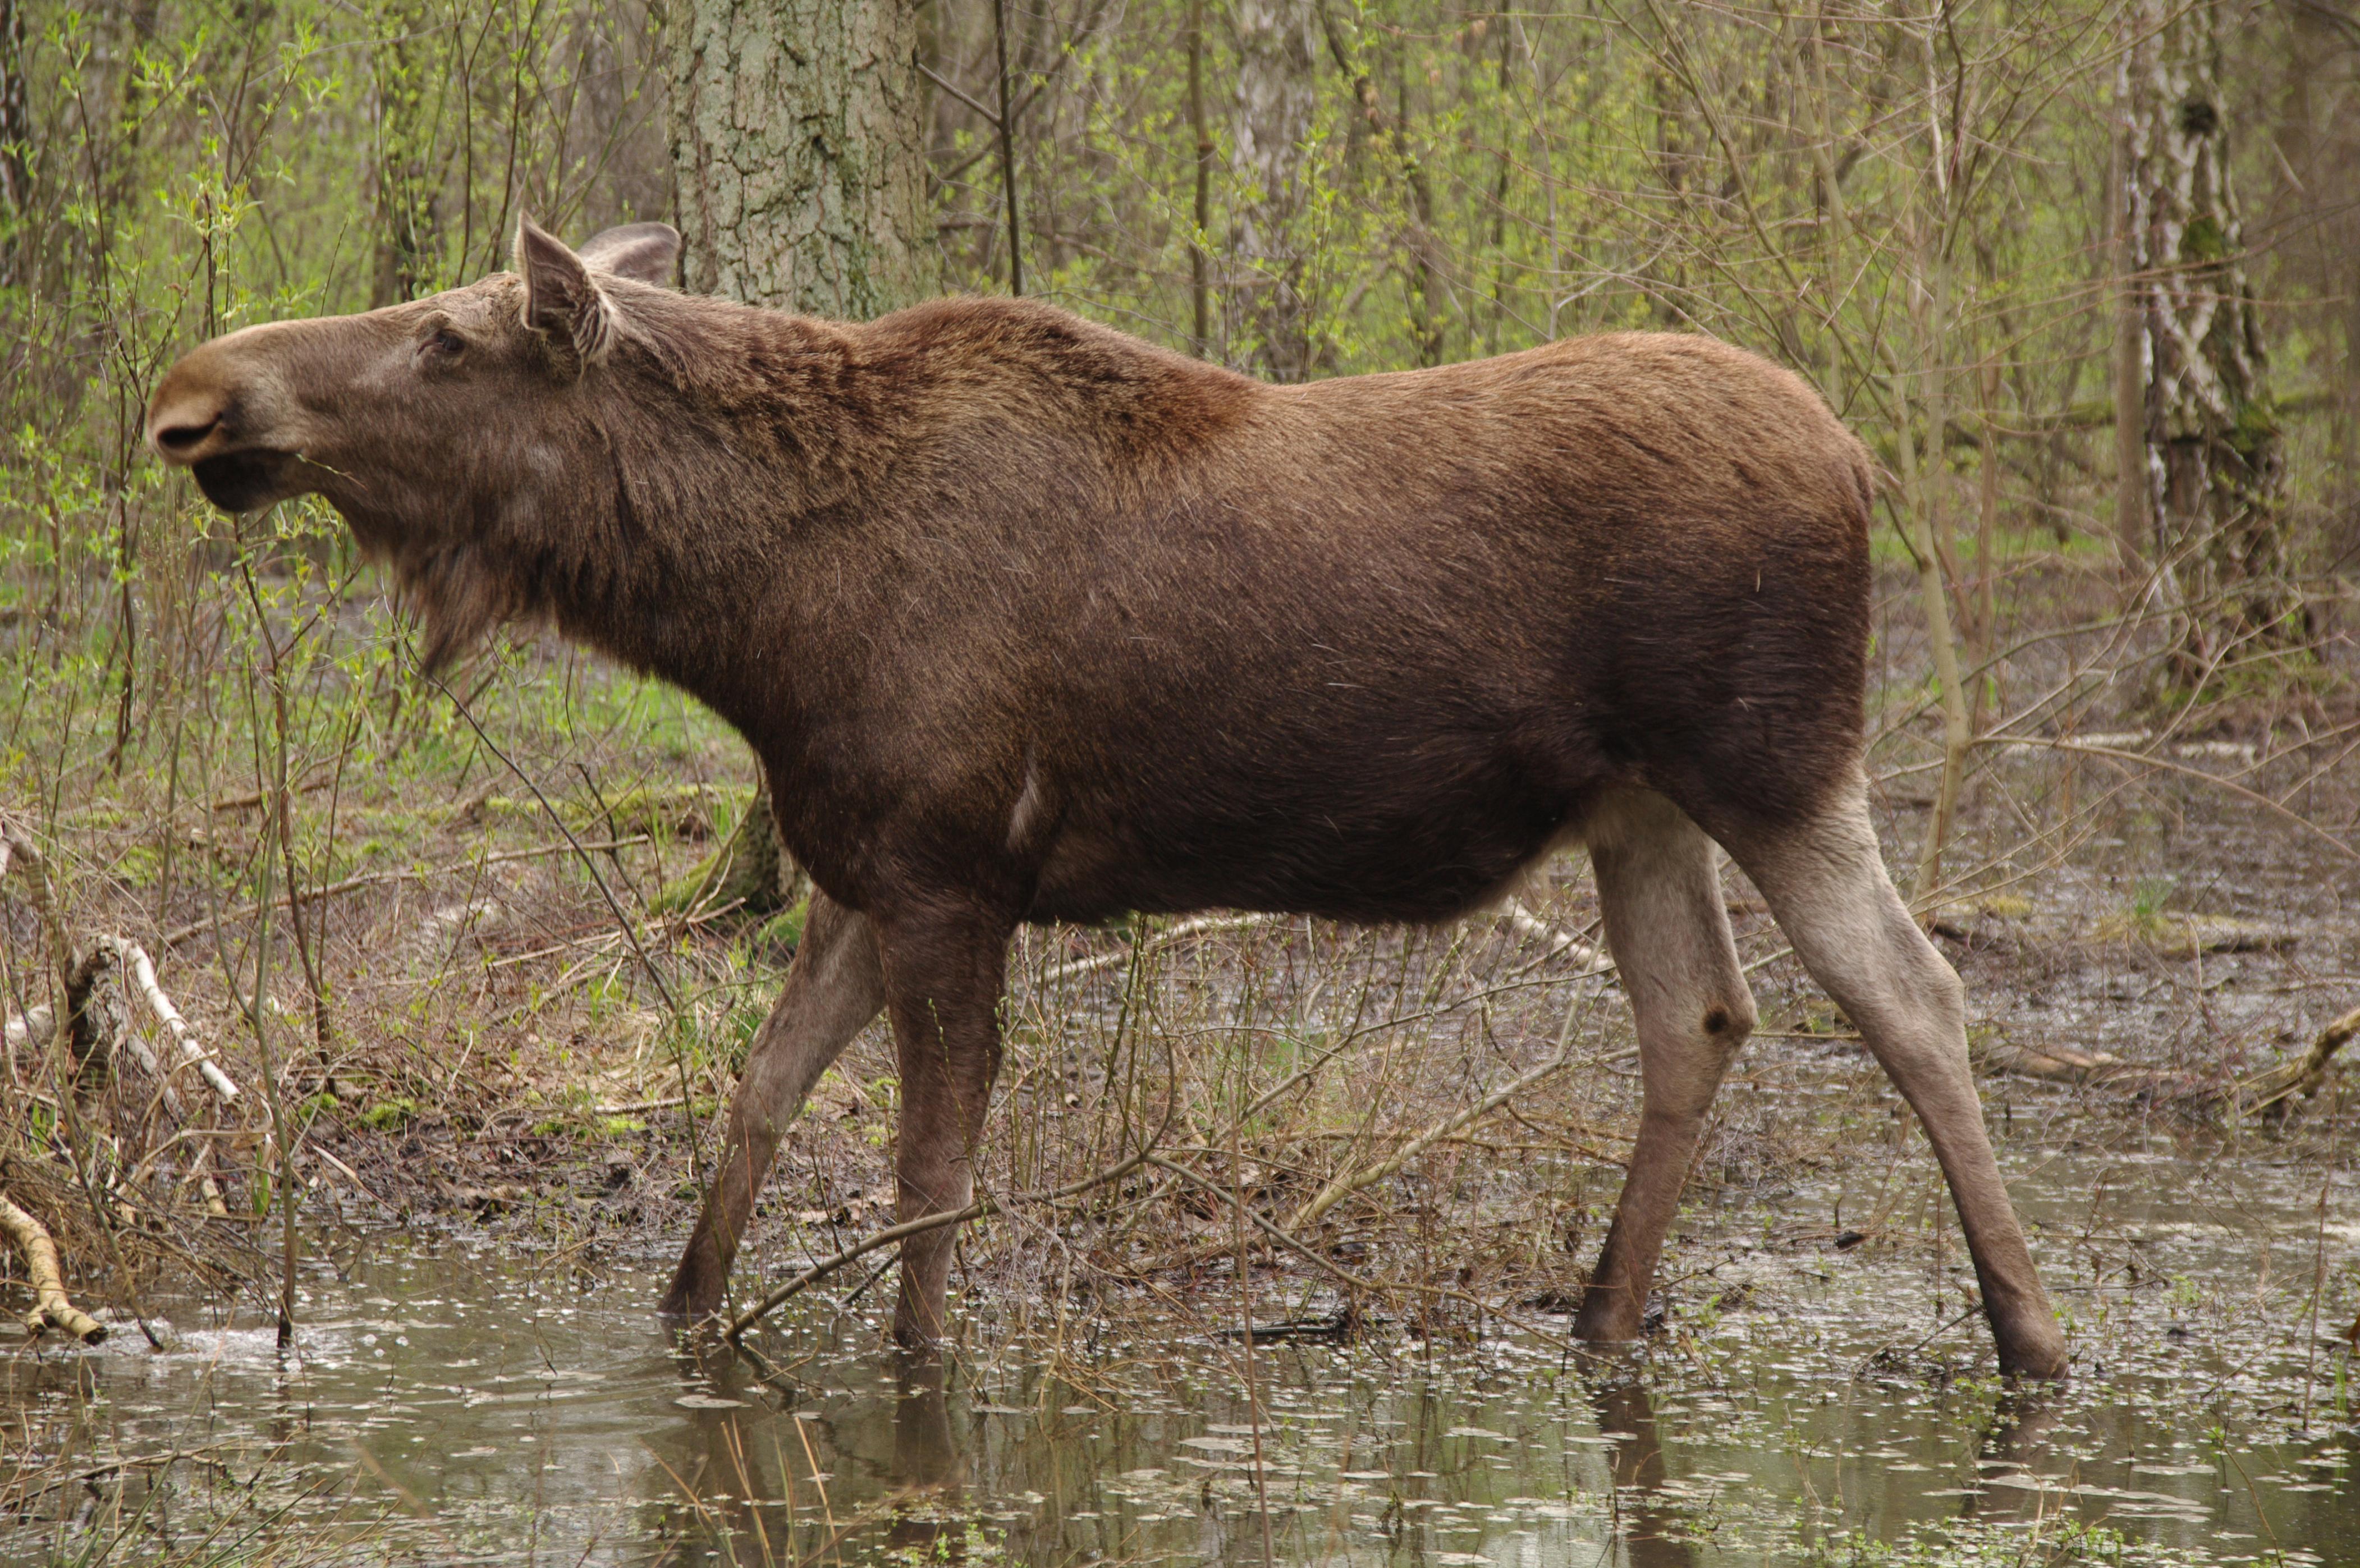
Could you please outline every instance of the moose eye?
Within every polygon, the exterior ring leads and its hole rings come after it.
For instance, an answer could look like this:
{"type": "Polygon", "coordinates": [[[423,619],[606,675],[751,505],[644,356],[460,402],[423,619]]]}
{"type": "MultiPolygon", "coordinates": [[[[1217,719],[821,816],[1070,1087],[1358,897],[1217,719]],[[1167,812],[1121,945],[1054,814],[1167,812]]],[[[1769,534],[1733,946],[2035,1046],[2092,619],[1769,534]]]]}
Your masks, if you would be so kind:
{"type": "Polygon", "coordinates": [[[423,357],[446,359],[457,357],[464,351],[465,341],[453,331],[445,328],[437,330],[424,340],[421,346],[421,353],[423,357]]]}

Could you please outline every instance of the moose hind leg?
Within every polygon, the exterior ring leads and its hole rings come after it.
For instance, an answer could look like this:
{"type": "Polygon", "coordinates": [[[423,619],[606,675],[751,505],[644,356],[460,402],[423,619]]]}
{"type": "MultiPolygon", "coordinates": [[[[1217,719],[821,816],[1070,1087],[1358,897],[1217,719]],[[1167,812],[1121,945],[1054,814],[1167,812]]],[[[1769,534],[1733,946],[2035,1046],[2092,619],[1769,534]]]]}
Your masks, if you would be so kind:
{"type": "Polygon", "coordinates": [[[1864,787],[1857,782],[1814,820],[1732,847],[1807,968],[1846,1013],[1923,1125],[1956,1203],[2005,1374],[2046,1377],[2064,1375],[2066,1349],[1991,1149],[1969,1063],[1962,984],[1913,921],[1888,878],[1867,813],[1864,787]]]}
{"type": "Polygon", "coordinates": [[[1575,1334],[1591,1342],[1636,1339],[1661,1248],[1696,1153],[1707,1112],[1731,1059],[1754,1025],[1756,1009],[1740,973],[1710,840],[1678,808],[1658,794],[1635,792],[1613,796],[1592,813],[1585,828],[1601,899],[1606,939],[1633,1009],[1640,1051],[1643,1095],[1640,1127],[1616,1214],[1576,1321],[1575,1334]]]}
{"type": "MultiPolygon", "coordinates": [[[[896,1149],[897,1224],[963,1208],[972,1200],[977,1148],[1001,1054],[998,1013],[1011,924],[977,911],[936,911],[884,922],[880,937],[890,1012],[895,1033],[901,1098],[896,1149]]],[[[906,1237],[901,1244],[900,1291],[893,1328],[894,1340],[907,1349],[923,1350],[936,1343],[945,1326],[948,1277],[957,1227],[946,1225],[906,1237]]]]}
{"type": "Polygon", "coordinates": [[[718,1311],[740,1237],[786,1127],[816,1081],[883,1006],[884,989],[874,929],[863,916],[814,891],[803,938],[791,964],[780,999],[758,1032],[732,1102],[725,1149],[698,1220],[660,1309],[671,1316],[704,1316],[718,1311]]]}

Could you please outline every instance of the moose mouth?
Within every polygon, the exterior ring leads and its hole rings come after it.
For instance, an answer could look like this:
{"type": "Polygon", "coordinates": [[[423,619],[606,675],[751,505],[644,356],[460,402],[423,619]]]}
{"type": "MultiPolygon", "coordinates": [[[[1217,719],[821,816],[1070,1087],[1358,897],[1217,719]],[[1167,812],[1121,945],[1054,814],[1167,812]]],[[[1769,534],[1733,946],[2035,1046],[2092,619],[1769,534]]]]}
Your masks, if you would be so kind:
{"type": "Polygon", "coordinates": [[[302,487],[297,476],[301,463],[297,453],[268,449],[255,449],[214,455],[196,462],[191,469],[202,494],[216,506],[233,513],[251,512],[300,492],[302,487]]]}

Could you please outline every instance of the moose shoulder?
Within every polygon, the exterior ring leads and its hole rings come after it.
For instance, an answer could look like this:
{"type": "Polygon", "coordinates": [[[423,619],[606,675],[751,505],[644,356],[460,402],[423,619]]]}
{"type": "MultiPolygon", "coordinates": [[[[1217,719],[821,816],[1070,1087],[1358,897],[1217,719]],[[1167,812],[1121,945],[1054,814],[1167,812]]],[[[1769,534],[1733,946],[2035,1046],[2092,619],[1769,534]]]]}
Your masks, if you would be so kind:
{"type": "MultiPolygon", "coordinates": [[[[2005,1369],[2058,1374],[2063,1347],[1989,1149],[1967,1065],[1961,987],[1894,895],[1866,820],[1860,757],[1868,607],[1869,465],[1859,446],[1801,380],[1748,354],[1692,335],[1601,335],[1459,366],[1273,387],[1182,357],[1035,302],[949,299],[857,326],[775,314],[667,290],[677,239],[659,224],[607,232],[575,252],[526,223],[513,274],[368,314],[257,326],[202,345],[168,373],[149,408],[150,441],[228,508],[321,492],[422,609],[438,659],[503,618],[535,618],[693,691],[744,732],[766,766],[781,833],[818,886],[805,940],[735,1095],[724,1162],[666,1301],[682,1312],[714,1309],[783,1124],[839,1050],[882,1007],[892,1018],[905,1095],[896,1160],[903,1219],[960,1206],[1000,1053],[996,1016],[1007,940],[1018,922],[1224,906],[1369,920],[1441,920],[1491,898],[1555,844],[1586,841],[1642,1045],[1644,1105],[1629,1178],[1578,1323],[1591,1338],[1631,1338],[1714,1090],[1754,1018],[1718,890],[1715,840],[1751,875],[1805,963],[1848,1012],[1925,1124],[1957,1199],[2005,1369]]],[[[923,1342],[941,1326],[951,1236],[938,1229],[904,1244],[897,1333],[923,1342]]]]}

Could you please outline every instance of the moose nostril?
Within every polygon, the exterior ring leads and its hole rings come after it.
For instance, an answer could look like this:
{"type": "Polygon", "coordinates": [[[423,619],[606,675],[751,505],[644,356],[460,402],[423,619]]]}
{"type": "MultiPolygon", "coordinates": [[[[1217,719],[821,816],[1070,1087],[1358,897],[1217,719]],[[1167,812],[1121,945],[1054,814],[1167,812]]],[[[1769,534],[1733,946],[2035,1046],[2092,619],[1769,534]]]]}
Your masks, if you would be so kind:
{"type": "Polygon", "coordinates": [[[190,424],[174,426],[158,430],[157,437],[159,445],[169,451],[181,452],[193,448],[218,427],[218,420],[209,420],[202,424],[190,424]]]}

